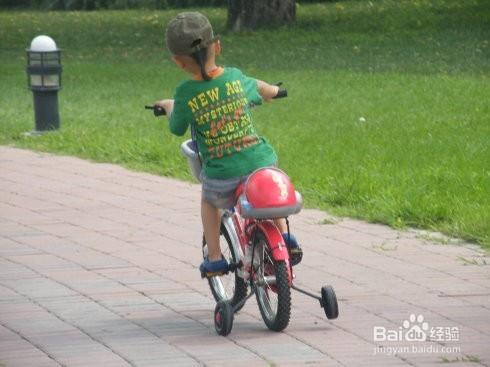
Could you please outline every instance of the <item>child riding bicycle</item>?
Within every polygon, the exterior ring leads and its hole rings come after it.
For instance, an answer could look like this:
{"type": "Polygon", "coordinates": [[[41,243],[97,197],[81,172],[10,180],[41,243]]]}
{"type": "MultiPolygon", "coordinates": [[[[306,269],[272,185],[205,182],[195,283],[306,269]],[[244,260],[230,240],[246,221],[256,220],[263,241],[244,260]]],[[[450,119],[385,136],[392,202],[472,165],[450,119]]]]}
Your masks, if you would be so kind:
{"type": "MultiPolygon", "coordinates": [[[[219,275],[228,271],[228,264],[222,255],[219,242],[220,234],[220,209],[231,209],[235,204],[235,190],[255,169],[277,165],[276,153],[267,140],[257,135],[252,119],[250,107],[272,99],[278,94],[279,87],[248,77],[236,68],[218,66],[215,59],[221,52],[220,40],[214,34],[211,24],[205,16],[197,12],[185,12],[179,14],[169,22],[166,31],[166,44],[176,65],[193,78],[182,82],[177,87],[173,99],[166,99],[156,102],[169,116],[170,130],[173,134],[181,136],[186,132],[189,126],[193,130],[203,166],[200,177],[202,184],[201,213],[205,239],[208,247],[208,255],[200,266],[201,274],[205,276],[219,275]]],[[[302,251],[293,235],[288,236],[285,219],[278,219],[274,222],[283,235],[286,244],[291,248],[293,266],[301,260],[302,251]]]]}

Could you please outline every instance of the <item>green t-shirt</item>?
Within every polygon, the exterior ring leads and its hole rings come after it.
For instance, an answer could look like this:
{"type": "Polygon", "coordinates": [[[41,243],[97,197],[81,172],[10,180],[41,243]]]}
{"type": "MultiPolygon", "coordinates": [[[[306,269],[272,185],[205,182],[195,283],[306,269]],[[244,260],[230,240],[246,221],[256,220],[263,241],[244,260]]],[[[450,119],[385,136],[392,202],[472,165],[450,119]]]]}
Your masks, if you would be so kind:
{"type": "Polygon", "coordinates": [[[170,118],[170,131],[177,135],[184,135],[190,123],[195,132],[199,151],[202,157],[204,174],[209,178],[222,179],[246,175],[258,168],[275,164],[277,157],[273,149],[265,139],[258,136],[254,127],[250,111],[250,104],[262,104],[262,99],[258,91],[256,80],[246,76],[239,70],[235,68],[225,68],[221,75],[209,81],[186,80],[177,87],[174,98],[174,108],[170,118]]]}

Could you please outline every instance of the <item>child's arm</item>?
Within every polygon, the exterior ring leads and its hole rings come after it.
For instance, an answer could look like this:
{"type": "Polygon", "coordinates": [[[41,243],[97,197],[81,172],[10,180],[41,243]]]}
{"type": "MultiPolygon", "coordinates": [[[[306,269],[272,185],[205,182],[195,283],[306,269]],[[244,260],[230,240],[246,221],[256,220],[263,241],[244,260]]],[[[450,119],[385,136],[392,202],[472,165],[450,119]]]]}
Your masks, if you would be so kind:
{"type": "Polygon", "coordinates": [[[174,106],[174,100],[172,99],[163,99],[165,100],[158,101],[154,104],[161,107],[166,111],[166,115],[169,116],[172,114],[174,106]]]}
{"type": "Polygon", "coordinates": [[[184,135],[188,127],[188,123],[182,117],[181,109],[178,108],[180,104],[177,104],[177,109],[176,116],[173,115],[175,104],[175,99],[166,99],[155,102],[155,105],[162,107],[165,111],[169,121],[169,127],[171,132],[176,135],[180,136],[184,135]]]}
{"type": "Polygon", "coordinates": [[[273,99],[278,93],[279,89],[279,87],[275,85],[271,85],[263,81],[259,80],[257,80],[257,87],[260,94],[264,100],[265,101],[269,101],[273,99]]]}

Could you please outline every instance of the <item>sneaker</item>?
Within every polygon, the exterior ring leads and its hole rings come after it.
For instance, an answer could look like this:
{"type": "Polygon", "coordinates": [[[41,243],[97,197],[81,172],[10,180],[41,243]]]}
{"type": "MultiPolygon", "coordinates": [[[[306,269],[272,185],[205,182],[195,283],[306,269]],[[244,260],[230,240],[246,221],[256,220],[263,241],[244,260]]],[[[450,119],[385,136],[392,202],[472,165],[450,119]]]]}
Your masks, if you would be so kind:
{"type": "Polygon", "coordinates": [[[204,260],[201,264],[199,269],[201,273],[202,278],[206,277],[210,277],[217,276],[225,274],[229,271],[229,267],[228,263],[224,257],[217,261],[209,261],[206,256],[204,260]]]}
{"type": "Polygon", "coordinates": [[[285,242],[289,249],[291,256],[291,262],[292,266],[294,266],[300,263],[302,259],[303,255],[303,252],[294,235],[286,233],[283,233],[282,235],[285,242]]]}

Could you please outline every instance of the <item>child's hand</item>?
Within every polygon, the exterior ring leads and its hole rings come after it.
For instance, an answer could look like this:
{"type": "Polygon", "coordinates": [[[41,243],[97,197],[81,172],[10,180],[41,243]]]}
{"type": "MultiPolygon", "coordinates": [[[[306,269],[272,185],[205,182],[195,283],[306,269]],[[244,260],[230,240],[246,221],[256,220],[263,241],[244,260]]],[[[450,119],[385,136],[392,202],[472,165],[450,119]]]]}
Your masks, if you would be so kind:
{"type": "Polygon", "coordinates": [[[158,106],[162,107],[165,111],[167,116],[170,116],[172,113],[174,105],[174,100],[172,99],[165,99],[155,102],[155,105],[158,106]]]}
{"type": "Polygon", "coordinates": [[[278,94],[279,90],[279,86],[273,85],[271,85],[263,81],[259,80],[257,80],[257,86],[260,94],[264,100],[265,101],[269,101],[273,99],[278,94]]]}

